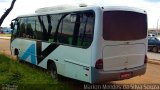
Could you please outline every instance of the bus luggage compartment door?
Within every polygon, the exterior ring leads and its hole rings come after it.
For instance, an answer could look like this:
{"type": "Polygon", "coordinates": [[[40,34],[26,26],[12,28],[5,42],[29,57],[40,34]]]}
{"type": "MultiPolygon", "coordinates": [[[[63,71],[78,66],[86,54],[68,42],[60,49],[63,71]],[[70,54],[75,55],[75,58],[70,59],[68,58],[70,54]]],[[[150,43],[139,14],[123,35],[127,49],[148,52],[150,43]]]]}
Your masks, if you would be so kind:
{"type": "Polygon", "coordinates": [[[103,51],[103,70],[106,71],[120,70],[132,68],[140,66],[144,64],[145,52],[145,45],[143,44],[128,44],[126,45],[108,45],[104,46],[103,51]]]}

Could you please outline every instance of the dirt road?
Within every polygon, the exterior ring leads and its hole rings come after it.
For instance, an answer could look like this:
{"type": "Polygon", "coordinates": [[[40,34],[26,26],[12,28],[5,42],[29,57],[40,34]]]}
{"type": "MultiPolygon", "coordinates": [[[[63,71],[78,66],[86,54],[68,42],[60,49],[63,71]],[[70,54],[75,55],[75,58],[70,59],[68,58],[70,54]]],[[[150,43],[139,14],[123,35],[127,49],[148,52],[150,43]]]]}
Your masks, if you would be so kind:
{"type": "Polygon", "coordinates": [[[150,59],[159,60],[160,60],[160,52],[157,53],[149,52],[148,51],[147,55],[150,59]]]}
{"type": "Polygon", "coordinates": [[[10,54],[10,40],[8,40],[0,39],[0,52],[1,52],[5,53],[10,54]]]}
{"type": "Polygon", "coordinates": [[[147,70],[145,74],[145,75],[135,77],[127,80],[117,81],[116,81],[112,83],[125,84],[160,84],[160,72],[159,68],[160,70],[160,65],[150,64],[147,65],[147,70]]]}

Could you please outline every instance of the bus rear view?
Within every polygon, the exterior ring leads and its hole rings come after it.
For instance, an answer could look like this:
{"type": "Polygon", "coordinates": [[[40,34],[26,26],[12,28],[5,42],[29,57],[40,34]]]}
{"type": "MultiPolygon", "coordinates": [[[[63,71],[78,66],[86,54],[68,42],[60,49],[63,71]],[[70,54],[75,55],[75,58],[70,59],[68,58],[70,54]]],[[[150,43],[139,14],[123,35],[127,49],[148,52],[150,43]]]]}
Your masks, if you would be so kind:
{"type": "Polygon", "coordinates": [[[101,81],[106,81],[121,80],[130,78],[136,76],[143,75],[146,71],[147,55],[146,57],[147,49],[147,16],[145,11],[137,9],[129,8],[124,8],[126,9],[119,7],[121,8],[113,8],[105,10],[105,7],[103,13],[102,40],[102,46],[101,44],[102,50],[102,57],[98,57],[100,58],[96,60],[95,68],[97,68],[95,72],[97,77],[96,80],[100,82],[101,81]]]}

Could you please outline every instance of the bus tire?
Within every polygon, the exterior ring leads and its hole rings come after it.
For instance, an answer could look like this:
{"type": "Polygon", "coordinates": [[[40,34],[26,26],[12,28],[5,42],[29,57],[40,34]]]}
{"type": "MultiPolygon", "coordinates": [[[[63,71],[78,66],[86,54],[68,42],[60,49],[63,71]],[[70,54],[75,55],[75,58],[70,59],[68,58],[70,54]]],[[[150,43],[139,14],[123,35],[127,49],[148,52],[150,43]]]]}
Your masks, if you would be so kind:
{"type": "Polygon", "coordinates": [[[50,62],[52,63],[49,63],[48,70],[49,68],[49,72],[52,78],[57,80],[58,78],[57,70],[56,66],[54,62],[50,62]]]}
{"type": "Polygon", "coordinates": [[[18,55],[19,53],[18,49],[16,48],[14,51],[14,55],[18,55]]]}
{"type": "Polygon", "coordinates": [[[19,55],[19,52],[17,48],[16,48],[14,52],[14,55],[16,55],[16,58],[18,62],[22,62],[21,61],[18,55],[19,55]]]}

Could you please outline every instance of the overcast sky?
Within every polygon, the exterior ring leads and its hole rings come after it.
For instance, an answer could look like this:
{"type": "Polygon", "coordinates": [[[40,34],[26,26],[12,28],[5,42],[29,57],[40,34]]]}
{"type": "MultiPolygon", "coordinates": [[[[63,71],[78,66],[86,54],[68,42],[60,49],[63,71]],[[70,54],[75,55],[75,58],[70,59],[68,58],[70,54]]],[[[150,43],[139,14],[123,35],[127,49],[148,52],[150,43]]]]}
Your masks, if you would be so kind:
{"type": "MultiPolygon", "coordinates": [[[[5,20],[2,25],[3,26],[9,26],[11,20],[15,18],[16,16],[24,14],[34,13],[34,11],[38,8],[53,6],[60,5],[65,5],[63,4],[72,5],[77,5],[81,3],[86,3],[88,5],[109,6],[126,6],[137,7],[146,10],[148,14],[148,27],[151,28],[156,28],[157,26],[157,22],[158,18],[160,18],[160,0],[17,0],[15,4],[15,6],[9,15],[5,20]]],[[[12,0],[0,0],[0,16],[2,15],[6,8],[8,8],[10,5],[12,0]]],[[[160,20],[159,21],[159,26],[160,24],[160,20]]]]}

